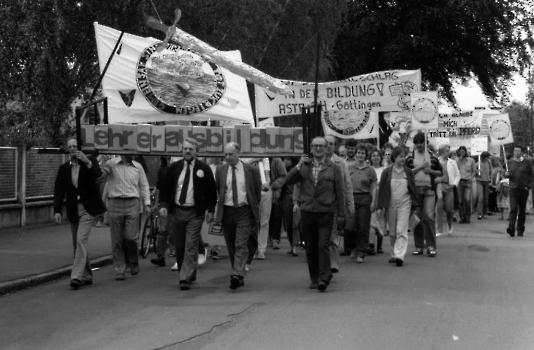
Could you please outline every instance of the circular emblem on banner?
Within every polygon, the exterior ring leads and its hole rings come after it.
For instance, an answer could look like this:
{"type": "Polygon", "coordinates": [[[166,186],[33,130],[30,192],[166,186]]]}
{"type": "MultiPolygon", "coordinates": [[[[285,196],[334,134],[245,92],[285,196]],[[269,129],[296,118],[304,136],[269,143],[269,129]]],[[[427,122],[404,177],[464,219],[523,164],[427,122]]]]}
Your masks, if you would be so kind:
{"type": "Polygon", "coordinates": [[[510,135],[511,129],[507,122],[503,120],[496,120],[491,123],[490,128],[490,134],[492,138],[499,140],[505,140],[510,135]]]}
{"type": "Polygon", "coordinates": [[[139,58],[137,65],[137,74],[136,79],[138,88],[148,102],[156,109],[165,113],[189,115],[206,111],[216,105],[223,96],[226,90],[226,80],[219,66],[206,60],[194,52],[184,48],[180,45],[168,43],[162,51],[158,52],[159,42],[144,49],[139,58]]]}
{"type": "Polygon", "coordinates": [[[419,98],[414,102],[413,107],[413,113],[414,117],[419,123],[423,124],[427,124],[433,121],[438,115],[437,111],[437,107],[432,99],[426,98],[419,98]]]}
{"type": "Polygon", "coordinates": [[[333,131],[339,134],[346,135],[353,135],[359,133],[367,124],[370,118],[370,111],[366,110],[352,111],[340,111],[335,110],[331,111],[325,111],[324,115],[324,119],[327,127],[333,131]]]}

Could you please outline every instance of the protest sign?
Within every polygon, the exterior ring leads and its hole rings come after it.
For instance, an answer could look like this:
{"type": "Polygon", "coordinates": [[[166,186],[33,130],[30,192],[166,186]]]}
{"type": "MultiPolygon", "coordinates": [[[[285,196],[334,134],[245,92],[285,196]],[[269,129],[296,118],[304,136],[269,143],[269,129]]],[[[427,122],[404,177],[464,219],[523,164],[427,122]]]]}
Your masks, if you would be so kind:
{"type": "Polygon", "coordinates": [[[337,137],[346,139],[350,138],[355,139],[360,139],[379,138],[378,112],[362,111],[353,111],[349,112],[343,111],[323,111],[321,119],[325,135],[333,135],[337,137]]]}

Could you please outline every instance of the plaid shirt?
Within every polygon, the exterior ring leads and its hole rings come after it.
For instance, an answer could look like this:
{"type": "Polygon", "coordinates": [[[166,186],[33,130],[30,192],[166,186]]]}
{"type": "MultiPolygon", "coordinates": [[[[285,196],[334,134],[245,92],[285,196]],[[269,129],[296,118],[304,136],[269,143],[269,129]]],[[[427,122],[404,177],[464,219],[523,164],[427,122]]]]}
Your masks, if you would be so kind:
{"type": "Polygon", "coordinates": [[[312,163],[312,174],[314,181],[314,186],[317,186],[318,179],[320,170],[321,170],[324,164],[324,160],[318,163],[315,162],[315,159],[312,163]]]}

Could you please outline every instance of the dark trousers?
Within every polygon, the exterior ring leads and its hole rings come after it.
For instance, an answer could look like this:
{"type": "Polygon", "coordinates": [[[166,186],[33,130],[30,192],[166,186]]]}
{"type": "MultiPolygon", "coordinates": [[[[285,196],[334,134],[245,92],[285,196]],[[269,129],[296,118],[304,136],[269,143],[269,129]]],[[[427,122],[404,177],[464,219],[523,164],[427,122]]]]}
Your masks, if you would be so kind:
{"type": "Polygon", "coordinates": [[[509,224],[509,230],[515,233],[516,227],[516,220],[517,222],[517,232],[522,234],[525,230],[526,208],[527,200],[529,195],[528,190],[524,189],[510,189],[509,194],[510,203],[509,224]]]}
{"type": "Polygon", "coordinates": [[[306,232],[306,239],[305,244],[307,260],[310,278],[312,282],[324,282],[328,284],[332,278],[330,258],[330,240],[334,216],[334,213],[322,213],[302,211],[301,216],[302,230],[306,232]]]}
{"type": "Polygon", "coordinates": [[[205,216],[199,216],[194,208],[188,209],[175,208],[171,214],[171,225],[173,229],[174,237],[174,241],[176,245],[176,256],[179,274],[179,280],[189,282],[196,280],[196,272],[198,264],[199,244],[202,226],[205,216]]]}
{"type": "Polygon", "coordinates": [[[435,191],[429,186],[416,186],[416,195],[419,202],[419,205],[416,210],[416,214],[420,219],[420,223],[414,228],[414,241],[416,249],[431,248],[435,249],[437,246],[436,239],[435,216],[435,210],[436,198],[435,191]]]}
{"type": "Polygon", "coordinates": [[[368,193],[362,193],[360,194],[354,194],[355,213],[354,216],[354,225],[352,231],[355,245],[354,248],[356,257],[365,257],[369,243],[369,236],[371,216],[372,195],[368,193]]]}
{"type": "Polygon", "coordinates": [[[283,205],[282,198],[279,198],[275,203],[273,199],[270,219],[269,226],[269,238],[274,241],[280,242],[281,233],[283,216],[283,205]]]}
{"type": "Polygon", "coordinates": [[[293,215],[293,202],[291,194],[287,194],[282,197],[282,207],[283,221],[285,225],[288,240],[291,246],[298,244],[298,238],[296,242],[294,238],[293,215]]]}
{"type": "Polygon", "coordinates": [[[233,276],[244,277],[245,273],[245,266],[247,262],[248,254],[248,243],[255,220],[250,206],[244,206],[236,208],[229,206],[224,206],[223,219],[222,218],[223,232],[227,248],[229,253],[233,276]]]}

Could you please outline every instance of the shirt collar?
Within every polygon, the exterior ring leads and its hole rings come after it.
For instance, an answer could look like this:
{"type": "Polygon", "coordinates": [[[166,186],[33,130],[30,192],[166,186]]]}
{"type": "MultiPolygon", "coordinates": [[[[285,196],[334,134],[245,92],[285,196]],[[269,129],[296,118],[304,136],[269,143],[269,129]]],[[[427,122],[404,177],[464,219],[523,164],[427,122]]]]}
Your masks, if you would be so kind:
{"type": "Polygon", "coordinates": [[[80,162],[76,160],[74,161],[73,161],[72,157],[69,162],[69,165],[72,166],[79,166],[80,164],[80,162]]]}

